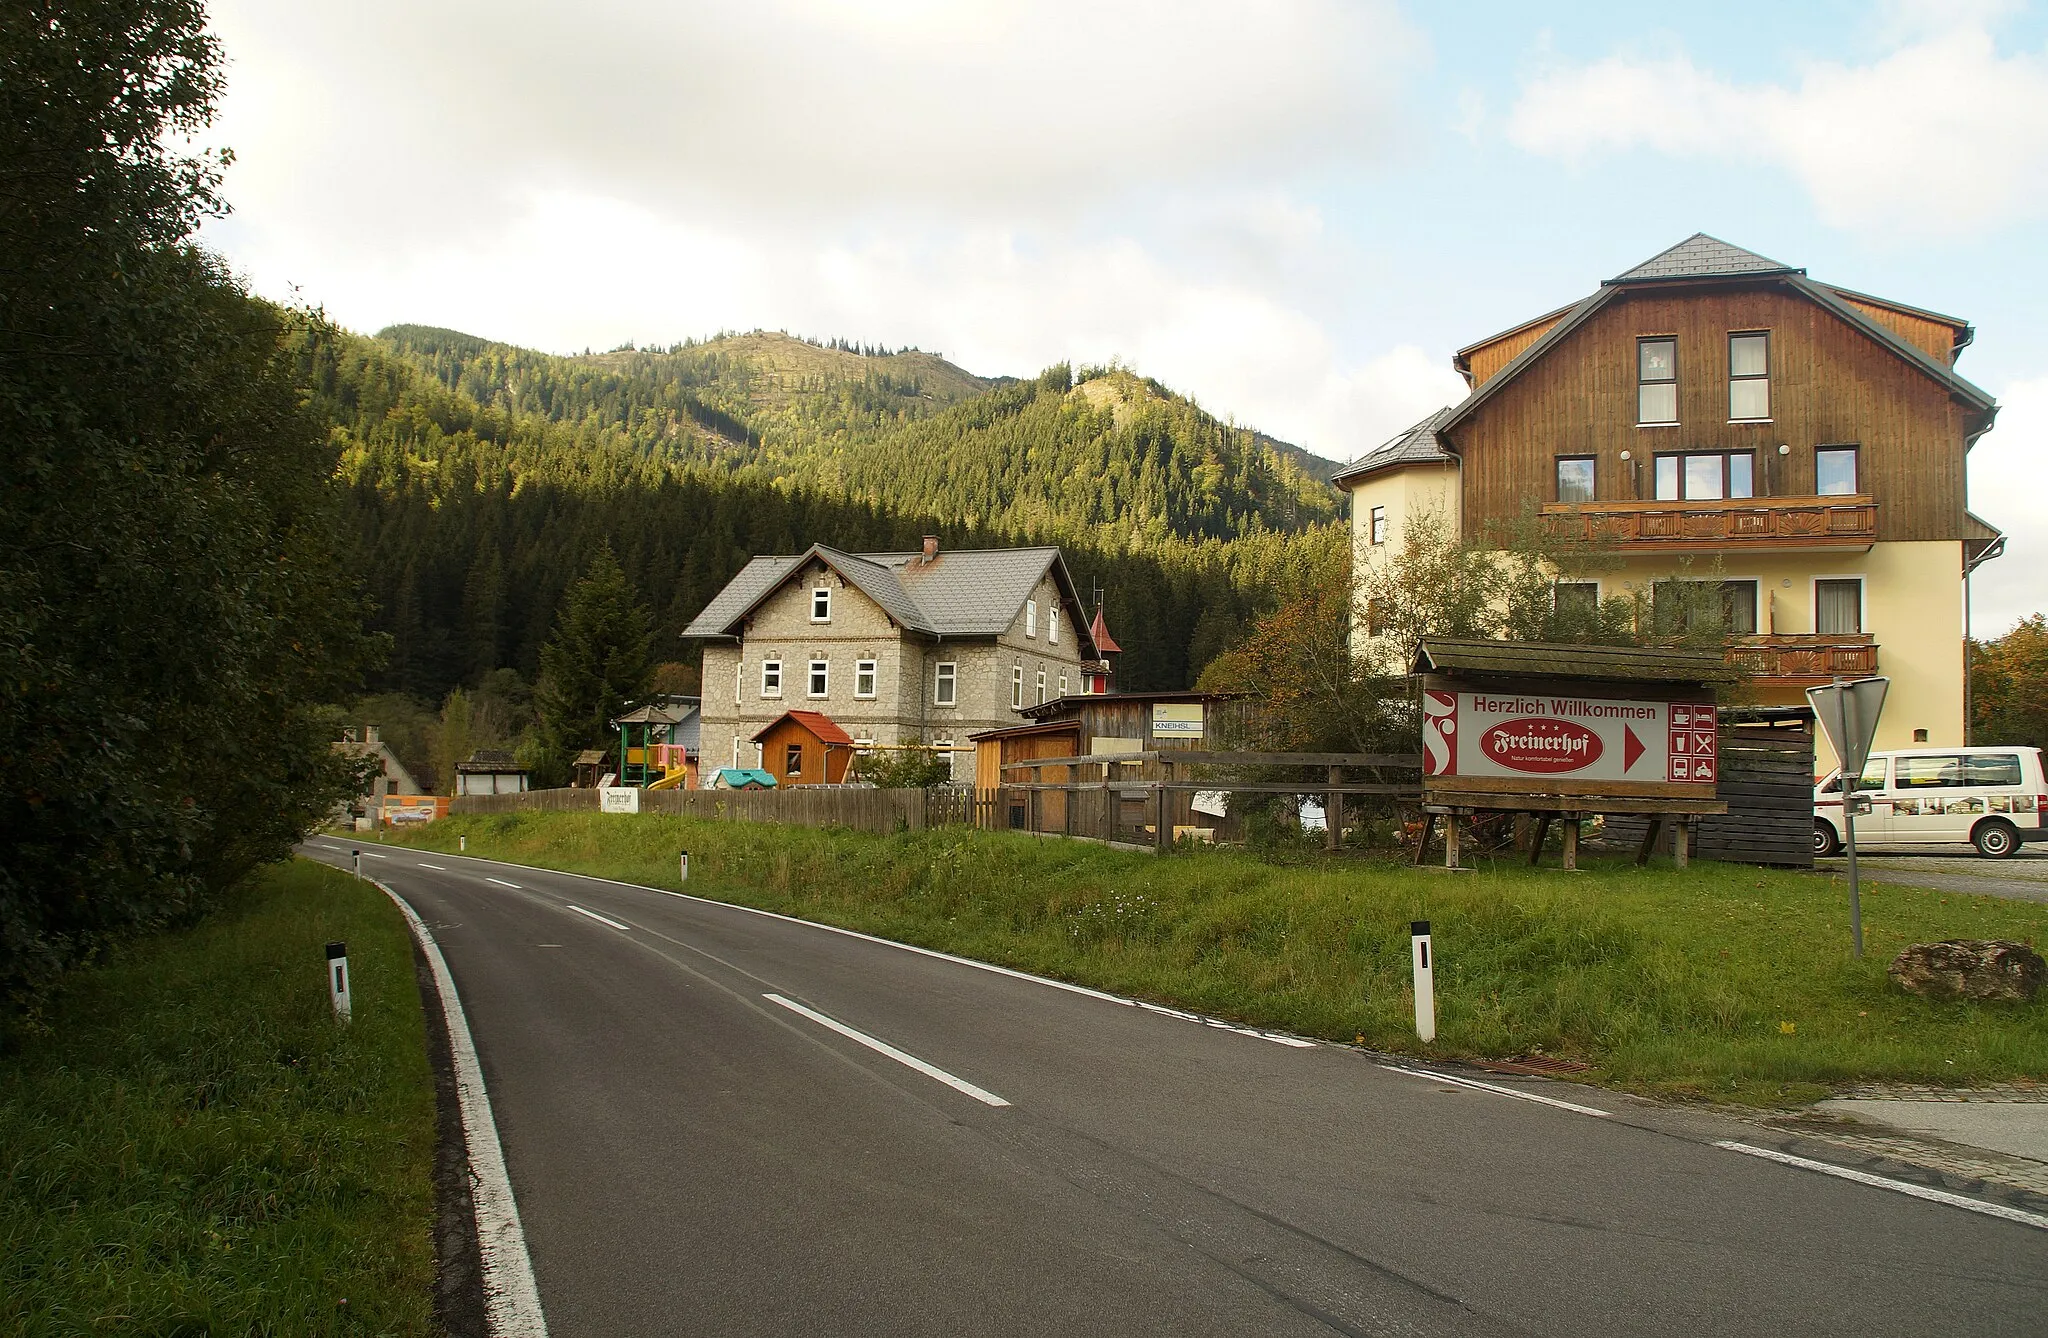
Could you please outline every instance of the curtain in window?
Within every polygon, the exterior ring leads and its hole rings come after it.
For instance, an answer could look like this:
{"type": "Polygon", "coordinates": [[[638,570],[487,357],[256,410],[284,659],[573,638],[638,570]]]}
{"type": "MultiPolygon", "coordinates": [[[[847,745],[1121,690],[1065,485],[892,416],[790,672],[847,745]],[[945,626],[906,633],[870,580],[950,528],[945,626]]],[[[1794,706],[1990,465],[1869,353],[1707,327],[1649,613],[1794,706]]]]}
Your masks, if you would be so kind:
{"type": "Polygon", "coordinates": [[[1816,582],[1817,632],[1821,634],[1855,634],[1861,632],[1861,582],[1850,580],[1822,580],[1816,582]]]}

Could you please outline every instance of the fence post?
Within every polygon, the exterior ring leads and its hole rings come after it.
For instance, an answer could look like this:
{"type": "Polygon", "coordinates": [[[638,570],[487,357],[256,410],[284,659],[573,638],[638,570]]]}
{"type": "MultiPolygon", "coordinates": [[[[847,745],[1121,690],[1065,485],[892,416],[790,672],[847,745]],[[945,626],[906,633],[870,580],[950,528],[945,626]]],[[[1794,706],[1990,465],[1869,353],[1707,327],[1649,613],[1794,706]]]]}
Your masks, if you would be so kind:
{"type": "Polygon", "coordinates": [[[1155,843],[1155,853],[1164,855],[1170,848],[1172,843],[1169,808],[1171,791],[1166,786],[1172,781],[1173,763],[1160,759],[1161,779],[1156,788],[1155,843]]]}
{"type": "Polygon", "coordinates": [[[1342,827],[1344,816],[1343,810],[1344,796],[1333,787],[1342,783],[1342,768],[1335,766],[1328,768],[1328,779],[1333,788],[1326,796],[1325,810],[1326,828],[1326,849],[1334,851],[1340,848],[1342,827]]]}

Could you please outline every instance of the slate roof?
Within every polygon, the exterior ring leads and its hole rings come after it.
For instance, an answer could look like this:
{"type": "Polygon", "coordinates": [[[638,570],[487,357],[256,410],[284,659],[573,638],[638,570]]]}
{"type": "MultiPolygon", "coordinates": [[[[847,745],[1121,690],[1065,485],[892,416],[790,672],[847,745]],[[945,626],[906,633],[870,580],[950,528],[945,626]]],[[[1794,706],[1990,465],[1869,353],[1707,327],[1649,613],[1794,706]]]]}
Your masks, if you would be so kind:
{"type": "Polygon", "coordinates": [[[1352,481],[1394,466],[1416,463],[1446,463],[1454,458],[1442,450],[1437,438],[1437,431],[1453,412],[1453,407],[1447,406],[1367,452],[1332,476],[1331,483],[1342,489],[1352,481]]]}
{"type": "MultiPolygon", "coordinates": [[[[902,628],[937,636],[994,636],[1008,629],[1038,582],[1050,571],[1072,610],[1082,607],[1057,547],[944,550],[928,561],[919,553],[848,554],[820,544],[799,555],[758,557],[749,562],[685,629],[685,637],[730,638],[745,618],[790,577],[814,558],[825,563],[878,604],[902,628]]],[[[1077,618],[1069,624],[1086,658],[1095,658],[1093,641],[1077,618]]]]}
{"type": "Polygon", "coordinates": [[[1701,233],[1695,234],[1607,282],[1611,284],[1635,283],[1655,280],[1781,274],[1805,274],[1805,269],[1791,267],[1701,233]]]}
{"type": "Polygon", "coordinates": [[[1425,637],[1418,644],[1413,667],[1416,673],[1434,672],[1477,677],[1604,678],[1641,682],[1709,684],[1734,682],[1738,676],[1719,652],[1668,648],[1607,646],[1425,637]]]}

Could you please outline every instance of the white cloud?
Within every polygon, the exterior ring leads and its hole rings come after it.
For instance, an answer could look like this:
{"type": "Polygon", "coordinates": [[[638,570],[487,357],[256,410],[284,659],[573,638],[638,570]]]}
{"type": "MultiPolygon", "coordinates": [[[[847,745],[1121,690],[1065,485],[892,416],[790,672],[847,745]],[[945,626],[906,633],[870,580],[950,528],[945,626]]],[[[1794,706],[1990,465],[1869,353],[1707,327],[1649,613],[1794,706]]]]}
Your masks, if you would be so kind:
{"type": "Polygon", "coordinates": [[[1974,630],[1979,637],[1998,636],[2022,617],[2048,610],[2048,586],[2041,574],[2048,569],[2048,376],[2012,383],[2003,389],[1998,425],[1972,448],[1969,469],[1971,509],[2008,535],[2005,555],[1981,567],[1972,580],[1974,630]]]}
{"type": "Polygon", "coordinates": [[[1893,28],[1917,37],[1866,66],[1819,62],[1807,65],[1797,86],[1739,83],[1699,67],[1684,54],[1655,59],[1616,55],[1588,65],[1555,69],[1526,85],[1509,116],[1510,140],[1533,153],[1578,163],[1605,153],[1641,149],[1675,156],[1720,158],[1739,167],[1772,166],[1789,173],[1806,188],[1823,220],[1843,229],[1901,238],[1948,236],[2039,216],[2048,211],[2048,53],[2001,54],[1984,24],[2001,5],[1983,4],[1944,11],[1923,4],[1897,6],[1893,28]]]}

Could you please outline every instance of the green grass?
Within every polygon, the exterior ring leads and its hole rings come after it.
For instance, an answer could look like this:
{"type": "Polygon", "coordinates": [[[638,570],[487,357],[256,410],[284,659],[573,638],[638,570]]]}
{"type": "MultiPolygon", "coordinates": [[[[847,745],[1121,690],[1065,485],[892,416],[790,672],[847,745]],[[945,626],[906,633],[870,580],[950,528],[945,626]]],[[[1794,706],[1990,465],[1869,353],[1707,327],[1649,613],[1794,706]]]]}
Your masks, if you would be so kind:
{"type": "Polygon", "coordinates": [[[1595,1080],[1630,1089],[1762,1103],[1809,1101],[1835,1085],[1888,1080],[1965,1085],[2048,1075],[2048,998],[2023,1006],[1924,1002],[1889,989],[1884,967],[1903,945],[1955,936],[2048,939],[2048,906],[1882,886],[1863,893],[1868,956],[1851,958],[1844,884],[1827,876],[1704,863],[1685,871],[1617,863],[1574,874],[1509,864],[1463,875],[1353,859],[1282,866],[1229,850],[1156,858],[1082,843],[952,829],[887,836],[668,817],[525,812],[441,820],[401,839],[450,852],[466,834],[469,853],[677,888],[676,851],[690,849],[692,893],[796,915],[1259,1025],[1412,1053],[1507,1058],[1539,1052],[1593,1063],[1595,1080]],[[1409,932],[1411,919],[1431,920],[1437,951],[1439,1039],[1426,1051],[1413,1036],[1409,932]]]}
{"type": "Polygon", "coordinates": [[[45,1033],[18,1039],[0,1063],[0,1332],[11,1334],[249,1335],[426,1334],[432,1331],[434,1093],[407,930],[397,910],[375,889],[322,866],[297,862],[260,871],[199,927],[134,945],[110,964],[77,973],[49,1009],[45,1033]],[[324,942],[348,943],[355,1020],[345,1030],[332,1019],[325,989],[324,942]]]}

